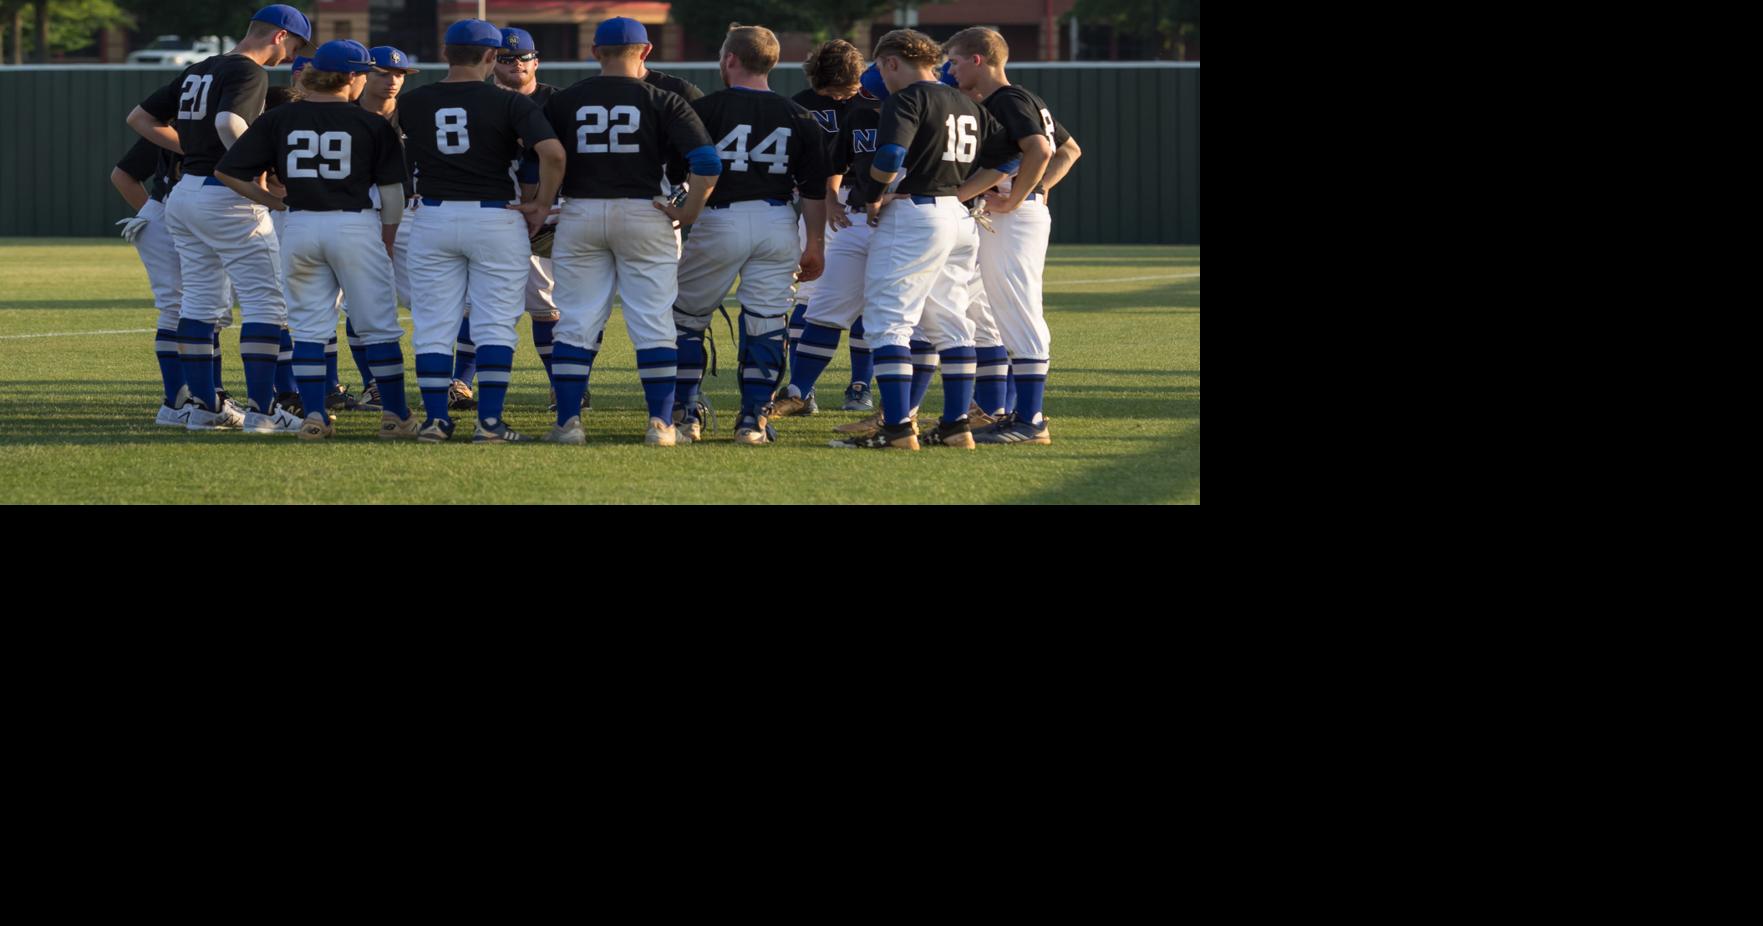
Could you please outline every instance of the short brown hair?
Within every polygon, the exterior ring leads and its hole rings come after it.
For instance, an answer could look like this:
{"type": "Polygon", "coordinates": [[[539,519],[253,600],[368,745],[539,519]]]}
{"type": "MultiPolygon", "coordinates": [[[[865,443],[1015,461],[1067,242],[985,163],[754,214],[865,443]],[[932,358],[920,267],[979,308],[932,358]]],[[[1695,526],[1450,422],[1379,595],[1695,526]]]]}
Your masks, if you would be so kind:
{"type": "Polygon", "coordinates": [[[912,64],[928,68],[935,68],[943,58],[942,49],[929,36],[912,29],[898,29],[886,33],[877,44],[872,57],[877,61],[888,56],[897,57],[912,64]]]}
{"type": "Polygon", "coordinates": [[[499,50],[485,46],[471,45],[453,46],[448,44],[444,48],[445,59],[450,66],[473,66],[482,64],[485,58],[485,53],[494,53],[499,50]]]}
{"type": "Polygon", "coordinates": [[[350,84],[353,74],[346,72],[336,72],[320,71],[310,65],[301,71],[300,91],[315,93],[337,93],[350,84]]]}
{"type": "Polygon", "coordinates": [[[803,64],[810,87],[816,90],[853,87],[858,85],[865,66],[861,52],[849,42],[842,39],[834,39],[812,49],[803,64]]]}
{"type": "Polygon", "coordinates": [[[767,74],[777,64],[781,51],[778,39],[770,29],[762,26],[745,26],[732,22],[721,49],[722,54],[733,54],[747,72],[757,75],[767,74]]]}
{"type": "Polygon", "coordinates": [[[987,27],[976,26],[959,31],[945,43],[944,48],[951,56],[960,55],[983,55],[989,64],[1002,66],[1008,61],[1009,50],[1007,43],[997,31],[987,27]]]}

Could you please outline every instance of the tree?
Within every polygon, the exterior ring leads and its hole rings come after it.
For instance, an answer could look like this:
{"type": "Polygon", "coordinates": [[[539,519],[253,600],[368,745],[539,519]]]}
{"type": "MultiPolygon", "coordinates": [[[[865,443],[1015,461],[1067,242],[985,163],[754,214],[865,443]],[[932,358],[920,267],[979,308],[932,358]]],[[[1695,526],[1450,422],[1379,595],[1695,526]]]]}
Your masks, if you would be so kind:
{"type": "Polygon", "coordinates": [[[1156,35],[1157,50],[1156,58],[1184,58],[1184,45],[1189,42],[1199,42],[1201,0],[1078,0],[1069,16],[1083,23],[1098,23],[1111,25],[1124,32],[1156,35]]]}
{"type": "MultiPolygon", "coordinates": [[[[266,4],[266,0],[120,0],[121,5],[133,13],[143,33],[151,35],[174,34],[187,39],[210,34],[242,39],[248,23],[255,12],[266,4]]],[[[295,2],[291,4],[310,13],[312,3],[295,2]]]]}
{"type": "Polygon", "coordinates": [[[6,2],[2,8],[12,21],[12,60],[14,64],[22,62],[24,49],[28,47],[36,63],[48,63],[51,53],[74,51],[91,45],[99,32],[107,28],[132,24],[130,16],[113,0],[32,0],[28,2],[6,2]]]}

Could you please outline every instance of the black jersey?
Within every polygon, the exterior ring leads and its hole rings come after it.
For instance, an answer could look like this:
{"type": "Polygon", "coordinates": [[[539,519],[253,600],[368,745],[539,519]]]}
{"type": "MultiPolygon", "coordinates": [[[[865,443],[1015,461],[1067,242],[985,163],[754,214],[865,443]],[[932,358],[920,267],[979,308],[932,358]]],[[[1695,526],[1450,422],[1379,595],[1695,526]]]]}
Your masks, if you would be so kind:
{"type": "Polygon", "coordinates": [[[846,103],[823,95],[811,89],[806,89],[793,96],[791,100],[806,109],[819,125],[827,137],[830,152],[832,143],[840,133],[841,115],[846,103]]]}
{"type": "Polygon", "coordinates": [[[682,96],[688,103],[701,98],[706,94],[694,84],[682,78],[660,71],[652,69],[647,69],[643,81],[659,88],[682,96]]]}
{"type": "MultiPolygon", "coordinates": [[[[410,163],[407,151],[404,150],[405,137],[400,124],[398,110],[394,107],[389,117],[383,117],[388,121],[400,143],[400,160],[404,167],[403,189],[406,199],[415,194],[415,186],[410,171],[410,163]]],[[[358,107],[362,107],[359,99],[354,103],[358,107]]]]}
{"type": "Polygon", "coordinates": [[[828,173],[844,174],[842,189],[847,192],[846,202],[856,206],[864,204],[849,192],[857,187],[870,169],[876,150],[876,135],[882,103],[860,91],[846,103],[840,119],[840,131],[836,139],[828,173]]]}
{"type": "Polygon", "coordinates": [[[219,162],[217,171],[247,181],[273,166],[287,191],[284,200],[291,210],[356,210],[372,208],[368,190],[374,186],[402,183],[404,176],[401,147],[389,121],[356,106],[335,102],[299,101],[278,108],[260,117],[219,162]]]}
{"type": "Polygon", "coordinates": [[[240,54],[215,55],[188,67],[171,83],[160,89],[140,104],[143,110],[175,127],[183,153],[183,172],[209,177],[226,149],[215,127],[215,117],[221,112],[232,112],[249,124],[262,113],[268,85],[267,71],[254,61],[240,54]]]}
{"type": "MultiPolygon", "coordinates": [[[[1000,123],[1013,148],[1020,151],[1020,140],[1031,135],[1042,134],[1048,138],[1053,150],[1057,150],[1070,136],[1063,126],[1056,121],[1044,101],[1030,91],[1016,85],[1006,85],[986,98],[982,104],[1000,123]]],[[[1044,187],[1037,186],[1035,192],[1045,193],[1044,187]]]]}
{"type": "Polygon", "coordinates": [[[804,199],[824,200],[827,150],[820,127],[804,108],[773,92],[729,87],[690,104],[702,120],[724,164],[708,205],[765,199],[789,199],[794,188],[804,199]]]}
{"type": "MultiPolygon", "coordinates": [[[[531,147],[523,145],[517,174],[522,183],[538,183],[540,176],[540,164],[539,159],[531,147]]],[[[561,88],[543,83],[537,83],[534,91],[526,97],[543,110],[550,97],[561,88]]],[[[560,133],[559,138],[563,137],[560,133]]]]}
{"type": "Polygon", "coordinates": [[[132,178],[143,183],[149,178],[153,178],[153,186],[149,194],[151,199],[162,202],[178,178],[180,156],[143,138],[138,140],[115,166],[132,178]]]}
{"type": "Polygon", "coordinates": [[[648,198],[658,194],[665,161],[673,157],[683,161],[689,151],[712,143],[698,116],[682,97],[633,77],[591,76],[552,96],[544,112],[557,136],[565,140],[568,163],[561,191],[570,198],[648,198]]]}
{"type": "Polygon", "coordinates": [[[877,152],[890,145],[905,147],[904,176],[895,192],[934,196],[953,195],[965,179],[978,167],[996,168],[1013,158],[1015,149],[993,116],[958,90],[935,81],[920,81],[890,95],[880,111],[876,140],[877,152]]]}
{"type": "Polygon", "coordinates": [[[520,200],[517,172],[522,142],[528,147],[556,137],[541,111],[528,97],[480,82],[442,82],[418,87],[399,98],[400,116],[419,196],[444,200],[520,200]]]}

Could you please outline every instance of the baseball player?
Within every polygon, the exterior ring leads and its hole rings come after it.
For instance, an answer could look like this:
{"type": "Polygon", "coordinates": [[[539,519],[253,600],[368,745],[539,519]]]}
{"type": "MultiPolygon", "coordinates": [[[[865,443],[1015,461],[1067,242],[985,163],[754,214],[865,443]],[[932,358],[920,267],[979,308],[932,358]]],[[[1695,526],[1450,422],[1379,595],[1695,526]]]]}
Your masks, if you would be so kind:
{"type": "MultiPolygon", "coordinates": [[[[554,294],[555,285],[551,258],[540,243],[550,235],[541,235],[535,242],[525,294],[525,308],[531,317],[533,342],[550,382],[552,375],[554,333],[559,317],[554,294]]],[[[540,60],[533,38],[525,29],[503,27],[504,45],[497,55],[494,76],[495,86],[527,96],[534,104],[543,109],[547,101],[559,88],[536,80],[540,60]]],[[[539,166],[537,157],[531,150],[523,149],[518,173],[524,201],[535,195],[539,166]]],[[[552,382],[552,405],[555,406],[555,384],[552,382]]]]}
{"type": "Polygon", "coordinates": [[[349,103],[361,94],[374,63],[366,47],[352,40],[336,40],[320,46],[306,72],[304,99],[263,115],[218,163],[215,173],[236,193],[274,210],[288,210],[281,256],[295,336],[296,373],[307,413],[298,434],[304,440],[322,440],[334,434],[325,406],[325,352],[338,327],[338,286],[352,296],[352,311],[385,406],[379,436],[388,439],[416,439],[420,421],[410,410],[404,396],[403,367],[391,253],[403,206],[403,148],[390,122],[349,103]],[[250,181],[276,164],[287,192],[285,201],[250,181]],[[373,210],[368,187],[379,187],[379,210],[373,210]]]}
{"type": "Polygon", "coordinates": [[[139,139],[113,169],[110,181],[137,215],[117,222],[124,227],[121,236],[135,247],[146,271],[159,315],[155,335],[155,346],[164,392],[164,401],[156,416],[155,425],[185,427],[189,412],[185,405],[189,395],[177,354],[177,330],[181,285],[175,249],[163,224],[163,203],[178,174],[179,157],[145,139],[139,139]],[[150,195],[143,183],[151,177],[155,183],[150,195]]]}
{"type": "Polygon", "coordinates": [[[472,307],[479,389],[474,443],[507,443],[531,439],[509,427],[502,417],[531,257],[530,237],[540,229],[560,186],[566,154],[540,109],[526,97],[484,83],[505,40],[497,27],[483,20],[461,20],[448,27],[443,45],[449,68],[445,80],[412,90],[398,106],[420,199],[411,234],[409,262],[417,373],[427,417],[419,438],[427,443],[447,440],[455,428],[447,408],[453,348],[467,299],[472,307]],[[516,172],[522,143],[541,159],[537,197],[523,204],[516,172]]]}
{"type": "Polygon", "coordinates": [[[178,252],[183,286],[179,326],[180,356],[193,403],[186,428],[200,430],[242,425],[248,433],[295,433],[300,419],[274,404],[276,364],[286,312],[277,272],[279,249],[266,209],[239,196],[213,176],[214,166],[261,111],[268,82],[264,67],[286,62],[308,41],[312,28],[304,15],[290,6],[275,4],[256,12],[244,38],[231,53],[213,56],[184,70],[170,85],[156,92],[129,114],[128,124],[147,139],[184,155],[183,176],[167,203],[167,224],[178,252]],[[244,316],[240,340],[250,406],[242,421],[235,422],[218,401],[212,371],[214,325],[228,308],[223,302],[228,277],[235,284],[244,316]]]}
{"type": "MultiPolygon", "coordinates": [[[[864,64],[861,52],[847,41],[836,39],[815,47],[808,55],[803,64],[810,86],[792,97],[792,101],[808,110],[823,131],[829,165],[838,159],[836,150],[841,134],[841,115],[846,103],[857,95],[864,64]]],[[[851,344],[852,386],[845,391],[845,410],[873,410],[873,402],[868,393],[871,368],[859,325],[851,344]]],[[[798,283],[788,330],[788,366],[793,371],[797,363],[798,343],[802,335],[804,313],[813,291],[821,282],[817,280],[798,283]]],[[[815,395],[811,390],[798,402],[775,402],[773,418],[791,414],[812,415],[818,411],[815,395]]],[[[841,171],[834,169],[828,178],[829,218],[844,211],[838,206],[841,171]]],[[[799,241],[805,249],[807,241],[806,219],[801,222],[799,241]]]]}
{"type": "Polygon", "coordinates": [[[727,88],[692,103],[725,165],[706,209],[687,238],[680,259],[675,319],[678,330],[679,415],[688,439],[698,439],[702,426],[695,414],[704,366],[704,330],[738,275],[741,307],[740,368],[742,401],[734,438],[738,444],[759,445],[773,442],[775,435],[766,418],[785,360],[784,339],[798,266],[803,281],[818,278],[824,263],[826,174],[825,147],[819,126],[804,108],[770,91],[767,76],[778,60],[779,44],[771,30],[758,26],[731,27],[721,50],[720,71],[727,88]],[[806,249],[798,250],[795,212],[790,208],[792,189],[799,193],[808,226],[806,249]]]}
{"type": "MultiPolygon", "coordinates": [[[[301,400],[293,379],[292,366],[293,343],[290,330],[285,326],[280,330],[275,377],[275,402],[296,416],[304,415],[301,400]]],[[[292,67],[293,78],[292,87],[271,87],[266,91],[263,114],[301,98],[299,73],[312,58],[301,56],[296,58],[292,67]]],[[[285,197],[286,191],[272,165],[263,175],[264,187],[276,197],[285,197]]],[[[269,214],[278,244],[282,241],[284,212],[271,210],[269,214]]],[[[336,383],[336,348],[334,342],[330,348],[329,360],[330,382],[336,383]]],[[[287,297],[286,287],[283,279],[284,303],[287,297]]]]}
{"type": "MultiPolygon", "coordinates": [[[[859,398],[874,405],[868,389],[868,373],[857,370],[865,273],[872,230],[861,218],[853,224],[851,212],[863,213],[864,203],[851,194],[859,174],[866,174],[875,153],[874,141],[881,106],[889,94],[877,68],[873,64],[860,75],[860,92],[845,105],[830,167],[839,181],[829,180],[829,189],[839,187],[828,210],[828,228],[833,232],[825,251],[825,272],[815,284],[802,314],[799,334],[792,334],[790,381],[773,405],[775,417],[799,414],[807,404],[819,376],[835,356],[842,330],[852,329],[852,388],[847,390],[847,399],[859,398]],[[842,192],[849,201],[840,205],[836,197],[842,192]]],[[[846,410],[864,410],[848,400],[846,410]]]]}
{"type": "MultiPolygon", "coordinates": [[[[997,119],[1022,158],[1015,177],[1000,184],[998,191],[987,193],[987,205],[996,234],[981,237],[979,265],[1016,388],[1015,409],[975,435],[976,442],[991,444],[1050,444],[1050,433],[1042,408],[1050,354],[1050,333],[1043,316],[1042,281],[1051,225],[1042,179],[1056,152],[1071,146],[1057,182],[1077,156],[1076,143],[1037,95],[1009,83],[1005,74],[1009,48],[1000,34],[990,28],[974,27],[957,32],[945,45],[951,72],[961,88],[983,99],[985,108],[997,119]]],[[[998,404],[994,393],[985,404],[998,404]]],[[[995,363],[995,354],[981,359],[995,363]]]]}
{"type": "Polygon", "coordinates": [[[643,81],[636,75],[651,47],[642,24],[620,16],[598,24],[592,52],[601,64],[601,72],[551,96],[545,111],[557,136],[572,139],[563,189],[566,198],[557,228],[554,255],[561,320],[557,325],[553,369],[558,423],[545,440],[576,445],[585,443],[579,400],[586,387],[615,292],[620,296],[649,413],[645,444],[674,447],[678,436],[671,418],[675,402],[677,352],[672,312],[679,289],[675,279],[681,255],[674,227],[695,222],[716,184],[722,164],[699,117],[684,98],[643,81]],[[660,204],[656,195],[669,154],[688,161],[690,193],[681,207],[660,204]]]}
{"type": "MultiPolygon", "coordinates": [[[[936,81],[934,71],[944,55],[933,40],[913,30],[896,30],[885,34],[875,49],[874,60],[890,95],[880,111],[875,155],[867,176],[859,175],[858,201],[866,203],[867,220],[874,228],[865,275],[864,323],[874,355],[883,415],[876,433],[833,442],[836,447],[918,450],[920,446],[910,414],[912,397],[912,333],[918,326],[938,341],[972,345],[972,332],[957,287],[965,281],[962,249],[976,246],[963,227],[975,224],[958,195],[976,196],[1003,176],[996,168],[1010,158],[1001,129],[987,112],[959,92],[936,81]]],[[[967,416],[974,368],[969,347],[944,362],[945,413],[936,430],[940,444],[973,447],[967,416]]]]}

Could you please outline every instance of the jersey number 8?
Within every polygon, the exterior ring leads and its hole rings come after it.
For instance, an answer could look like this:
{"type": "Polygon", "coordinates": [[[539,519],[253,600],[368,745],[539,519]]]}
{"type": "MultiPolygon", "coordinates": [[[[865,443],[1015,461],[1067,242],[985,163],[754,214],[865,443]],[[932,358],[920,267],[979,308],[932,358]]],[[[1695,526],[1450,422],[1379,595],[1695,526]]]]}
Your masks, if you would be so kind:
{"type": "Polygon", "coordinates": [[[326,132],[322,134],[308,130],[297,130],[289,133],[286,179],[346,179],[350,176],[352,139],[348,132],[326,132]],[[298,166],[301,159],[321,158],[317,168],[298,166]]]}
{"type": "Polygon", "coordinates": [[[969,163],[973,161],[977,152],[978,139],[976,134],[978,122],[976,118],[970,115],[950,115],[946,121],[947,135],[947,146],[941,160],[962,163],[969,163]]]}
{"type": "Polygon", "coordinates": [[[210,75],[199,76],[189,75],[184,80],[179,101],[177,118],[185,120],[201,120],[206,117],[208,98],[214,77],[210,75]]]}
{"type": "Polygon", "coordinates": [[[469,151],[470,143],[467,128],[467,113],[465,109],[457,107],[438,109],[435,116],[437,129],[436,134],[438,151],[447,154],[461,154],[469,151]]]}
{"type": "Polygon", "coordinates": [[[584,106],[577,110],[576,117],[582,124],[577,131],[577,152],[582,153],[615,153],[620,154],[637,153],[640,149],[639,145],[620,143],[620,136],[636,132],[640,124],[640,112],[635,106],[621,105],[608,109],[602,106],[584,106]],[[608,134],[608,144],[589,143],[586,138],[591,134],[608,134]],[[613,119],[623,119],[622,124],[612,125],[613,119]]]}
{"type": "Polygon", "coordinates": [[[721,159],[730,161],[730,170],[744,172],[749,169],[749,160],[769,164],[768,173],[779,174],[787,170],[788,155],[787,144],[792,130],[787,127],[777,128],[763,139],[758,146],[749,153],[747,143],[753,129],[752,125],[742,124],[737,126],[714,147],[721,159]]]}

